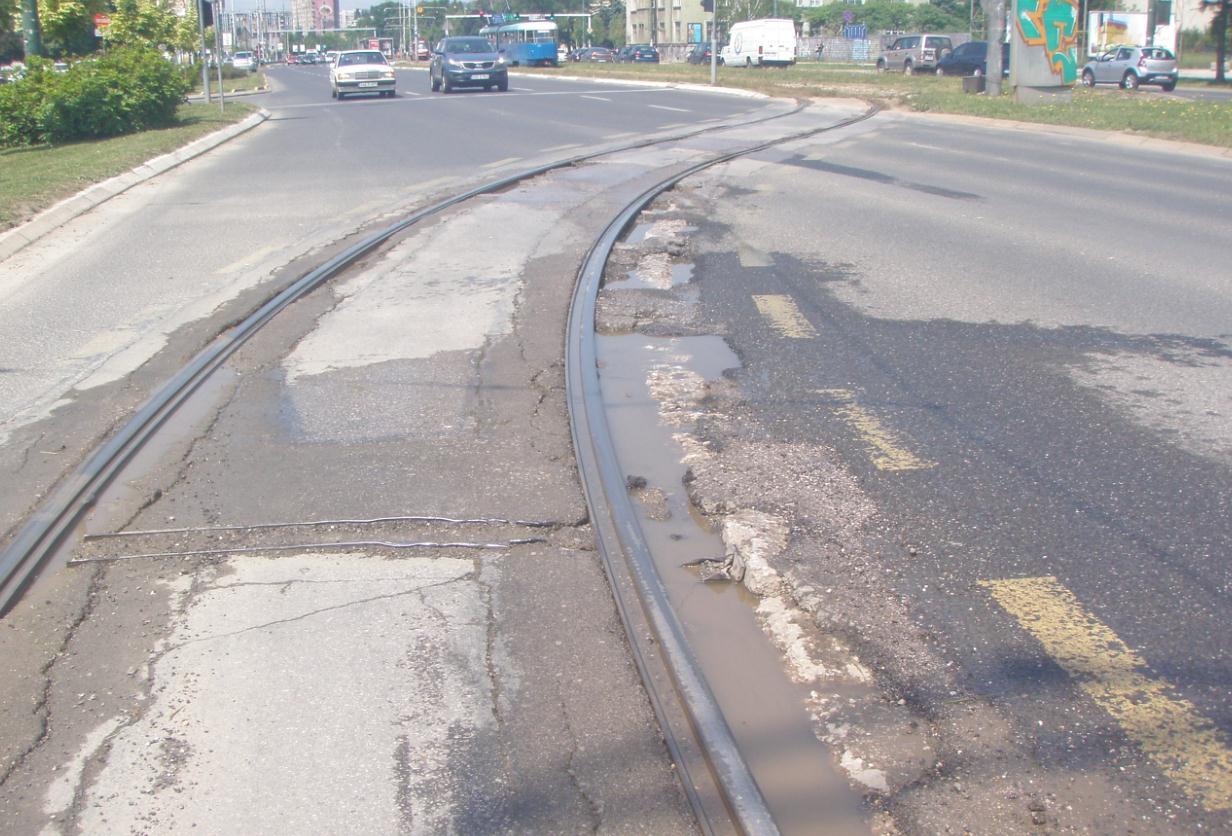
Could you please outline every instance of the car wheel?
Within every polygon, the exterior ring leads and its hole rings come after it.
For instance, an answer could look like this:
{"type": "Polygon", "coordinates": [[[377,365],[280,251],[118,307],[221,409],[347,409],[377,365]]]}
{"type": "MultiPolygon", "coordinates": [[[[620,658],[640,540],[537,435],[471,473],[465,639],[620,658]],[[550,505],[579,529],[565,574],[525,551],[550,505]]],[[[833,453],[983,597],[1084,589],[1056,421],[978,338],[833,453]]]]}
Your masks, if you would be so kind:
{"type": "Polygon", "coordinates": [[[1172,92],[1176,86],[1176,82],[1166,82],[1161,85],[1161,89],[1165,92],[1172,92]]]}
{"type": "Polygon", "coordinates": [[[508,81],[507,79],[498,83],[497,88],[500,92],[507,92],[509,88],[508,85],[508,81]]]}
{"type": "Polygon", "coordinates": [[[337,99],[338,93],[336,89],[331,88],[331,98],[337,99]]]}
{"type": "Polygon", "coordinates": [[[1093,88],[1095,85],[1095,81],[1093,73],[1090,69],[1085,69],[1082,74],[1082,83],[1084,87],[1093,88]]]}
{"type": "Polygon", "coordinates": [[[453,87],[448,77],[446,76],[442,76],[441,83],[441,91],[445,94],[449,94],[453,92],[453,87]]]}
{"type": "Polygon", "coordinates": [[[430,86],[432,92],[438,92],[440,89],[440,81],[430,74],[430,86]]]}
{"type": "Polygon", "coordinates": [[[1132,91],[1137,89],[1139,85],[1139,80],[1135,73],[1131,71],[1127,71],[1124,76],[1121,83],[1122,88],[1128,91],[1132,91]]]}
{"type": "Polygon", "coordinates": [[[903,69],[903,73],[908,76],[912,75],[914,70],[912,62],[909,60],[904,62],[903,69]]]}

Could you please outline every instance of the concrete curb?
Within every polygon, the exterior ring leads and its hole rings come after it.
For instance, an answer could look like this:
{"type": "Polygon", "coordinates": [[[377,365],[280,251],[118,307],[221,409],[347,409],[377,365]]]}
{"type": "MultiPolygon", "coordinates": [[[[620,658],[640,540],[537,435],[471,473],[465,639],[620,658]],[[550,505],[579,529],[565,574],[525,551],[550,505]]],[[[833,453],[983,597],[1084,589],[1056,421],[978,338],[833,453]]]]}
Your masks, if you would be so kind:
{"type": "Polygon", "coordinates": [[[194,158],[251,129],[270,117],[270,113],[262,109],[237,123],[197,139],[176,150],[150,160],[129,171],[94,185],[56,204],[23,223],[0,234],[0,262],[63,225],[109,199],[139,184],[194,158]]]}
{"type": "Polygon", "coordinates": [[[1091,141],[1172,153],[1232,160],[1232,148],[1159,138],[1138,134],[1044,123],[1027,122],[959,114],[927,113],[896,109],[888,112],[900,117],[930,121],[967,124],[1009,131],[1040,133],[1080,138],[1091,141]]]}

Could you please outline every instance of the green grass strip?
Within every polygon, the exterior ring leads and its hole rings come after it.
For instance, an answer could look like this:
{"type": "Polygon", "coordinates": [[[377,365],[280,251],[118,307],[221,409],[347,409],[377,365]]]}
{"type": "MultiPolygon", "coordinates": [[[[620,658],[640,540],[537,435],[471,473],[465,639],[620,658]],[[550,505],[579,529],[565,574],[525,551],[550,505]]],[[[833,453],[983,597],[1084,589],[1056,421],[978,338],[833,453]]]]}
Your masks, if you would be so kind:
{"type": "Polygon", "coordinates": [[[256,110],[251,104],[227,103],[223,113],[216,104],[183,104],[177,112],[177,124],[171,127],[100,140],[58,146],[0,150],[0,229],[12,227],[42,210],[92,185],[129,170],[151,159],[174,150],[200,137],[243,119],[256,110]]]}
{"type": "MultiPolygon", "coordinates": [[[[1232,148],[1232,103],[1221,101],[1192,101],[1148,91],[1125,92],[1113,88],[1075,89],[1072,104],[1026,105],[1015,103],[1008,94],[992,100],[984,95],[963,94],[961,79],[929,75],[907,76],[897,73],[878,73],[871,67],[806,62],[786,69],[717,68],[719,85],[747,89],[774,96],[797,97],[854,97],[876,100],[892,106],[917,110],[1142,134],[1156,137],[1232,148]]],[[[710,67],[678,64],[646,65],[568,64],[557,70],[533,70],[545,73],[703,84],[709,84],[710,67]]]]}

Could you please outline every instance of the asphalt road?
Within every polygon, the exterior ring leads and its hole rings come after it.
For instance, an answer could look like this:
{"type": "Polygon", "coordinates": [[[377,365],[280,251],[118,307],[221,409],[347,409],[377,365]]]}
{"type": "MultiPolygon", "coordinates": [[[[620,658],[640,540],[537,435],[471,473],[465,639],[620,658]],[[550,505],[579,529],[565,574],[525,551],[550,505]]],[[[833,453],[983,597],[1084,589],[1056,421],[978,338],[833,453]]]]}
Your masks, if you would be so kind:
{"type": "MultiPolygon", "coordinates": [[[[1232,355],[1225,230],[1231,187],[1228,161],[1053,134],[885,115],[864,126],[724,166],[681,186],[676,235],[695,260],[692,281],[678,289],[689,323],[638,313],[659,333],[724,334],[739,363],[709,395],[690,404],[696,437],[714,456],[692,464],[695,496],[776,515],[791,528],[778,566],[821,633],[851,650],[814,667],[861,672],[860,710],[816,715],[816,726],[880,810],[906,829],[1009,832],[1041,824],[1109,832],[1230,827],[1229,578],[1232,355]]],[[[282,318],[178,419],[182,433],[105,503],[102,527],[152,528],[356,519],[378,498],[384,511],[552,520],[552,537],[496,558],[439,553],[414,558],[379,547],[380,538],[499,541],[526,533],[520,525],[346,531],[368,545],[344,562],[311,551],[309,535],[283,530],[278,545],[301,549],[286,560],[132,561],[56,575],[5,632],[3,812],[26,829],[186,828],[218,812],[206,786],[262,817],[257,830],[325,820],[375,829],[689,828],[588,544],[563,421],[558,335],[572,272],[609,206],[653,171],[699,158],[722,143],[702,138],[669,150],[626,153],[468,208],[401,240],[282,318]],[[230,765],[243,760],[281,776],[265,796],[230,765]],[[366,803],[332,805],[333,791],[366,803]]],[[[269,122],[246,136],[114,200],[0,266],[3,418],[4,522],[17,518],[64,467],[181,361],[251,306],[253,299],[399,209],[545,159],[774,107],[752,99],[514,76],[509,93],[430,94],[425,70],[401,70],[399,98],[331,101],[322,66],[274,68],[269,122]]],[[[93,547],[92,558],[214,541],[198,531],[93,547]]]]}
{"type": "MultiPolygon", "coordinates": [[[[910,815],[919,826],[962,825],[989,832],[1040,822],[1105,832],[1227,829],[1232,801],[1232,570],[1232,312],[1225,219],[1232,215],[1232,165],[1225,159],[1108,141],[886,116],[839,143],[809,143],[733,164],[690,184],[717,208],[706,217],[685,215],[698,229],[695,275],[709,332],[725,334],[741,365],[728,373],[741,393],[700,427],[705,449],[729,452],[726,471],[766,477],[753,506],[793,518],[793,543],[775,566],[813,596],[819,623],[847,638],[897,694],[933,722],[946,755],[927,780],[956,785],[948,816],[921,804],[910,815]],[[807,513],[810,479],[831,480],[829,520],[807,513]],[[982,719],[955,720],[954,705],[965,705],[982,719]],[[809,450],[807,467],[791,461],[800,447],[809,450]],[[748,445],[765,451],[748,461],[748,445]]],[[[733,484],[711,501],[738,504],[742,489],[733,484]]]]}

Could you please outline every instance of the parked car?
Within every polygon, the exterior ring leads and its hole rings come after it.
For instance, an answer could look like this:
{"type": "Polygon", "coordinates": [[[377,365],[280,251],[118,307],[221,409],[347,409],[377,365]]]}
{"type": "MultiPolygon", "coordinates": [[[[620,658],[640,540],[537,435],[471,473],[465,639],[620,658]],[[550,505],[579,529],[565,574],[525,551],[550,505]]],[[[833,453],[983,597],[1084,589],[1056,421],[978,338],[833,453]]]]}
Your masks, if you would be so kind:
{"type": "Polygon", "coordinates": [[[883,50],[876,63],[877,71],[900,71],[909,75],[918,70],[934,70],[941,59],[954,50],[951,38],[947,36],[922,33],[900,36],[890,46],[883,50]]]}
{"type": "Polygon", "coordinates": [[[1118,46],[1110,49],[1086,64],[1082,71],[1081,78],[1084,86],[1091,87],[1099,83],[1109,83],[1118,84],[1126,90],[1133,90],[1144,84],[1158,85],[1165,91],[1172,91],[1177,83],[1179,72],[1177,60],[1169,50],[1159,47],[1118,46]]]}
{"type": "Polygon", "coordinates": [[[336,62],[330,67],[329,76],[332,96],[340,100],[349,95],[356,94],[376,93],[380,96],[394,96],[396,92],[396,74],[380,51],[369,49],[340,51],[336,62]]]}
{"type": "Polygon", "coordinates": [[[687,63],[692,64],[707,64],[711,63],[712,57],[712,51],[710,42],[703,43],[695,43],[689,52],[686,57],[687,63]]]}
{"type": "Polygon", "coordinates": [[[230,64],[236,69],[246,70],[250,72],[256,71],[257,67],[257,60],[255,56],[252,52],[244,51],[234,53],[231,59],[230,64]]]}
{"type": "MultiPolygon", "coordinates": [[[[972,41],[960,45],[937,62],[936,75],[982,76],[987,74],[987,63],[988,41],[972,41]]],[[[1008,74],[1010,49],[1006,43],[1002,48],[1002,75],[1008,74]]]]}
{"type": "Polygon", "coordinates": [[[613,51],[607,48],[601,47],[586,47],[574,51],[570,56],[570,60],[575,62],[590,63],[612,63],[615,59],[615,55],[613,51]]]}
{"type": "Polygon", "coordinates": [[[504,54],[498,53],[488,38],[476,36],[455,36],[443,38],[436,46],[430,66],[430,83],[432,91],[441,91],[447,94],[462,86],[481,86],[489,90],[494,87],[502,91],[508,91],[508,68],[504,54]]]}
{"type": "Polygon", "coordinates": [[[622,48],[617,57],[617,62],[632,63],[644,62],[649,63],[660,63],[660,55],[657,49],[649,44],[633,44],[622,48]]]}
{"type": "Polygon", "coordinates": [[[786,67],[795,63],[797,43],[794,21],[789,19],[767,18],[738,22],[731,26],[728,44],[720,50],[719,61],[725,65],[751,67],[773,66],[786,67]]]}

